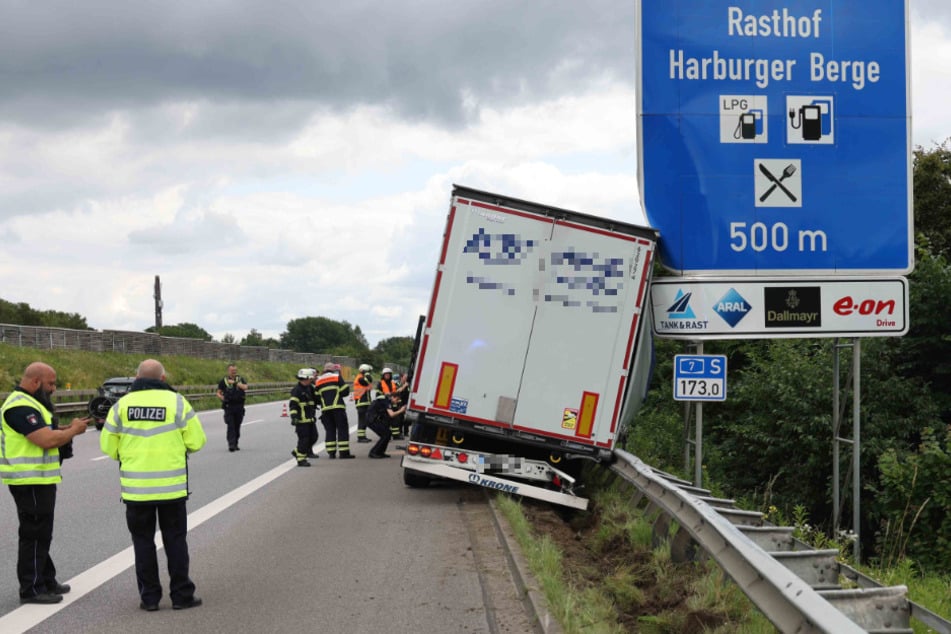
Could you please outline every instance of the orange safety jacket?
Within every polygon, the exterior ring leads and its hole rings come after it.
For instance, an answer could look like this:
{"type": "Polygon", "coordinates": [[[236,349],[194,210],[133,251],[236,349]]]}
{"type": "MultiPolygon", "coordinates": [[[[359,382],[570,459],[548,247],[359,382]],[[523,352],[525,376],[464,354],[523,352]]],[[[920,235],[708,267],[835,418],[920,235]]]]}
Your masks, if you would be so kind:
{"type": "Polygon", "coordinates": [[[392,393],[396,390],[395,382],[393,380],[387,381],[381,378],[379,383],[380,389],[384,394],[388,395],[392,393]]]}
{"type": "Polygon", "coordinates": [[[357,408],[358,407],[366,407],[370,404],[371,388],[370,382],[365,379],[365,375],[361,372],[356,377],[353,384],[353,397],[357,408]]]}

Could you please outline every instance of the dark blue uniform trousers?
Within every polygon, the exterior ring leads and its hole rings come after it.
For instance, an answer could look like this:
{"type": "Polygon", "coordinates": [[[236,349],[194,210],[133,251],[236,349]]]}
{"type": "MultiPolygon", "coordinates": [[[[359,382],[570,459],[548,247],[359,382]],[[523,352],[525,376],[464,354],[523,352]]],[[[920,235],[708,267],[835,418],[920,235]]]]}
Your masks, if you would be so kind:
{"type": "Polygon", "coordinates": [[[162,587],[160,582],[156,548],[154,540],[157,518],[167,559],[170,582],[169,595],[174,605],[189,603],[194,598],[195,586],[189,577],[189,556],[187,542],[187,521],[186,498],[157,503],[127,503],[126,510],[127,525],[131,533],[134,549],[137,584],[142,602],[148,604],[157,604],[162,596],[162,587]]]}

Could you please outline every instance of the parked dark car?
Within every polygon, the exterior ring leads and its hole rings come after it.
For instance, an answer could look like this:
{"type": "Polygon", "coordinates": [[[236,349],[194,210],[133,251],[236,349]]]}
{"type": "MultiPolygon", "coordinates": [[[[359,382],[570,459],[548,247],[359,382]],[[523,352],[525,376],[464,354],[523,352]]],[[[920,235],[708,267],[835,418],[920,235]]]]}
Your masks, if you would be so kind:
{"type": "Polygon", "coordinates": [[[88,405],[88,409],[91,416],[94,417],[97,430],[101,430],[110,409],[115,402],[122,396],[129,392],[135,379],[134,377],[116,377],[105,380],[98,390],[98,395],[92,398],[88,405]]]}

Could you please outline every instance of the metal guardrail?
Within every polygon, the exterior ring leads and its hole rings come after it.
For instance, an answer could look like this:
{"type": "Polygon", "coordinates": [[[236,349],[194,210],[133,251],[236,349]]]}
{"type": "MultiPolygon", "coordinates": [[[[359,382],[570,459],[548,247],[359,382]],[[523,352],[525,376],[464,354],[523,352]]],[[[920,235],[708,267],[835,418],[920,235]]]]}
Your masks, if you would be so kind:
{"type": "MultiPolygon", "coordinates": [[[[58,390],[54,395],[54,409],[56,414],[87,413],[89,401],[100,394],[96,388],[87,390],[58,390]]],[[[273,383],[252,383],[246,393],[247,396],[274,395],[287,395],[297,382],[277,382],[273,383]]],[[[215,398],[217,393],[217,384],[188,386],[173,386],[175,390],[190,399],[215,398]]],[[[0,403],[6,398],[9,392],[0,392],[0,403]]]]}
{"type": "Polygon", "coordinates": [[[761,513],[737,510],[732,501],[714,498],[710,494],[670,475],[653,469],[631,454],[616,450],[617,461],[610,469],[636,488],[635,506],[646,501],[648,513],[656,513],[655,531],[666,533],[672,519],[680,528],[671,545],[672,551],[688,557],[693,542],[714,559],[771,622],[782,632],[841,634],[856,632],[911,633],[910,618],[915,618],[941,634],[951,634],[951,623],[909,600],[906,586],[884,587],[865,575],[836,560],[837,551],[812,550],[808,545],[793,538],[791,527],[776,527],[765,522],[761,513]],[[859,589],[840,589],[839,575],[858,583],[859,589]]]}

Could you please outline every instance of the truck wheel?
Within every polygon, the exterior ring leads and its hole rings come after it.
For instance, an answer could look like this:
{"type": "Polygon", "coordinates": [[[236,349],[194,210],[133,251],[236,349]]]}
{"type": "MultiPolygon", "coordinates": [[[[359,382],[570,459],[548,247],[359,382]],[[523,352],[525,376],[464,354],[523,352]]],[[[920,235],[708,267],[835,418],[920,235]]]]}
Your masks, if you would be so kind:
{"type": "Polygon", "coordinates": [[[429,478],[418,473],[408,469],[403,469],[403,476],[404,484],[412,488],[427,488],[430,481],[429,478]]]}

